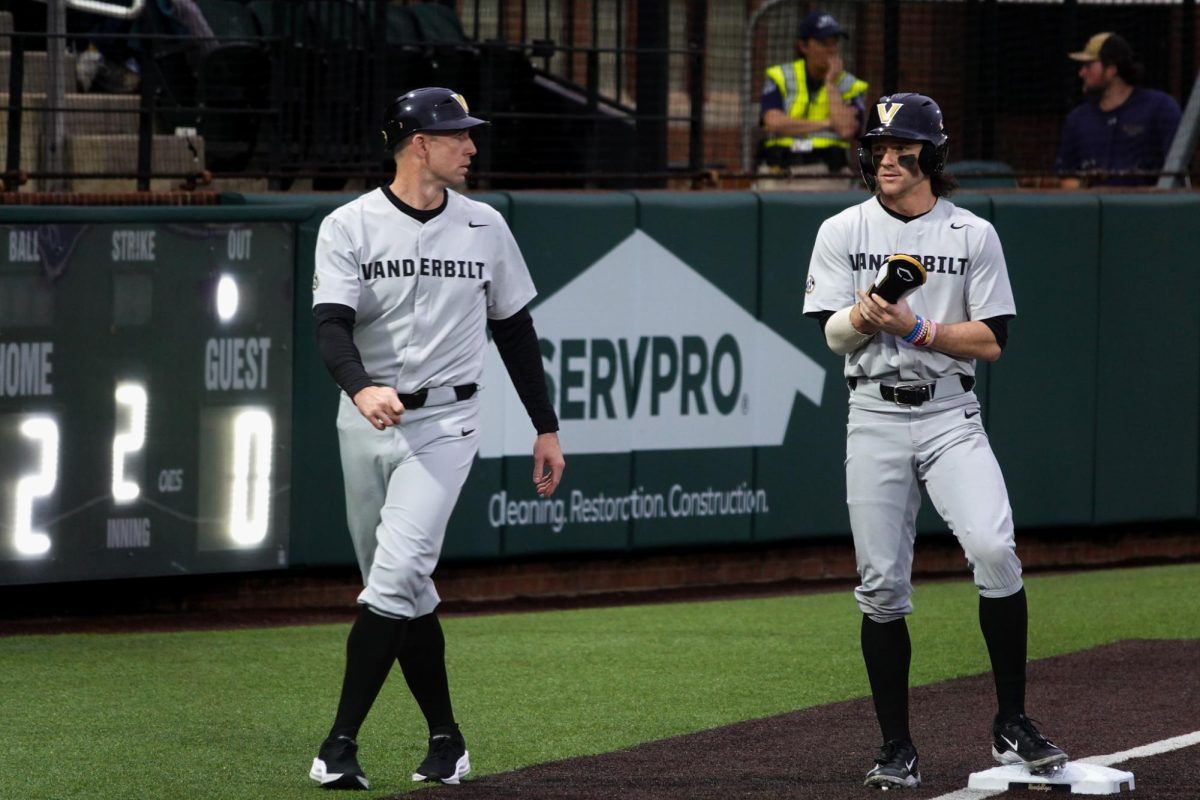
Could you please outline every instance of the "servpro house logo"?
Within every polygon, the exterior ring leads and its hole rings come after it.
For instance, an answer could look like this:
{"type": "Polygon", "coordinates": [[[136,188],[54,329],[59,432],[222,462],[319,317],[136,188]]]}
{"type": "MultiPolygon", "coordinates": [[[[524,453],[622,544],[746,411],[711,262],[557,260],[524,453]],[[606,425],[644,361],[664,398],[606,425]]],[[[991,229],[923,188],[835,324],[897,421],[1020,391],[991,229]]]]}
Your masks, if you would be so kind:
{"type": "MultiPolygon", "coordinates": [[[[820,406],[824,369],[758,320],[674,254],[639,229],[554,294],[533,308],[551,397],[559,414],[562,439],[572,454],[781,445],[797,394],[820,406]]],[[[485,358],[484,388],[503,387],[504,403],[492,399],[482,404],[480,457],[529,454],[531,428],[526,413],[507,376],[494,344],[485,358]]]]}

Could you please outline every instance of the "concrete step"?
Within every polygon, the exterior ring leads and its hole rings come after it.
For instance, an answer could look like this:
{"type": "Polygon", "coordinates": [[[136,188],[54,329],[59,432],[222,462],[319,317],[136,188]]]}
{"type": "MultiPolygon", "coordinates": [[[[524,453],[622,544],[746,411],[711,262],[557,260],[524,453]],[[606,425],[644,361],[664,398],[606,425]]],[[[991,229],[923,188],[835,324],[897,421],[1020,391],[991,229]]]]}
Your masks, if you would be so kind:
{"type": "MultiPolygon", "coordinates": [[[[67,136],[85,135],[136,134],[138,129],[138,120],[139,96],[131,95],[69,92],[64,97],[64,126],[67,136]]],[[[36,125],[40,127],[46,98],[45,93],[22,93],[22,128],[28,120],[34,120],[36,125]]],[[[0,106],[7,106],[10,98],[6,91],[0,91],[0,106]]]]}
{"type": "MultiPolygon", "coordinates": [[[[45,52],[29,51],[24,53],[24,69],[22,93],[45,93],[48,89],[48,58],[45,52]]],[[[74,90],[76,86],[75,65],[75,55],[69,52],[63,54],[63,74],[64,86],[67,91],[74,90]]],[[[0,52],[0,89],[7,91],[9,84],[9,78],[12,54],[7,52],[0,52]]]]}
{"type": "MultiPolygon", "coordinates": [[[[71,190],[82,192],[108,192],[131,191],[136,188],[136,178],[86,178],[86,173],[121,172],[134,173],[137,165],[137,135],[70,135],[66,145],[66,170],[85,176],[73,180],[71,190]]],[[[189,137],[166,135],[155,135],[152,144],[152,171],[181,173],[198,171],[204,168],[204,142],[202,137],[189,137]]],[[[151,181],[151,191],[167,191],[181,183],[182,178],[162,178],[151,181]]]]}

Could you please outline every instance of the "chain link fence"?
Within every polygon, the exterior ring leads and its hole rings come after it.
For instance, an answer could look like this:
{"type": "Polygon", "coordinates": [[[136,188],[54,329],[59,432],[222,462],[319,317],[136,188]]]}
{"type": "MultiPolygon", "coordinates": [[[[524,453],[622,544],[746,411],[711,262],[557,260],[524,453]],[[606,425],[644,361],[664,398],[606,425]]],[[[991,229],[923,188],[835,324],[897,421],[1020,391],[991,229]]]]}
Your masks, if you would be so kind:
{"type": "Polygon", "coordinates": [[[390,167],[379,143],[379,114],[387,98],[421,85],[445,85],[460,91],[494,125],[481,135],[472,181],[480,188],[744,187],[750,185],[759,139],[759,103],[766,67],[795,59],[798,21],[817,8],[832,14],[850,36],[840,47],[845,68],[870,84],[868,104],[885,91],[918,90],[936,97],[945,112],[953,159],[998,163],[1022,185],[1050,185],[1064,118],[1083,99],[1076,64],[1066,57],[1097,31],[1119,31],[1145,66],[1145,85],[1165,90],[1183,106],[1195,78],[1197,26],[1195,0],[1150,1],[851,0],[714,2],[710,0],[458,0],[454,3],[358,0],[110,0],[144,7],[136,19],[122,20],[73,8],[83,0],[0,0],[0,154],[6,191],[108,191],[175,188],[330,189],[375,185],[390,167]],[[57,3],[66,17],[60,34],[48,22],[57,3]]]}

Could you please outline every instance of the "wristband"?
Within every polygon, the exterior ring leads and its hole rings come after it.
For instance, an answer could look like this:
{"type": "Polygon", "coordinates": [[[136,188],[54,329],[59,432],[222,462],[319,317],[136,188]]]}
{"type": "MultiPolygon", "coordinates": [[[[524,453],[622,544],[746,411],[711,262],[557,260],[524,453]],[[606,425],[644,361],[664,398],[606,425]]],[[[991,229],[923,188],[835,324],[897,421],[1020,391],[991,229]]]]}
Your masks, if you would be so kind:
{"type": "Polygon", "coordinates": [[[937,332],[937,325],[934,321],[925,319],[916,314],[916,321],[912,330],[902,338],[907,342],[915,347],[929,347],[933,342],[937,332]]]}
{"type": "Polygon", "coordinates": [[[908,343],[913,344],[921,335],[925,326],[925,320],[919,315],[915,315],[915,321],[914,326],[909,333],[902,337],[908,343]]]}
{"type": "Polygon", "coordinates": [[[930,329],[928,337],[924,343],[920,346],[931,347],[936,337],[938,330],[938,326],[937,322],[929,321],[930,329]]]}

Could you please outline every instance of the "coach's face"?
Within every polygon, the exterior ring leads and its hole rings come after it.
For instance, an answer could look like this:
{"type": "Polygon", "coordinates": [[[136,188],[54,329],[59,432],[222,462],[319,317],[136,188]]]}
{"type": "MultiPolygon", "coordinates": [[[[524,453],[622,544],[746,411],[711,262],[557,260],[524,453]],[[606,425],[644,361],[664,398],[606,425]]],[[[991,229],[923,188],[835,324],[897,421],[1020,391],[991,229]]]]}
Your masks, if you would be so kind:
{"type": "Polygon", "coordinates": [[[434,178],[449,185],[458,185],[465,181],[472,156],[476,154],[477,150],[471,138],[469,129],[458,131],[426,135],[426,159],[427,167],[434,178]]]}
{"type": "Polygon", "coordinates": [[[898,198],[906,195],[927,178],[921,172],[918,162],[923,143],[891,138],[883,138],[872,142],[871,149],[872,158],[876,166],[876,176],[880,194],[889,198],[898,198]]]}

